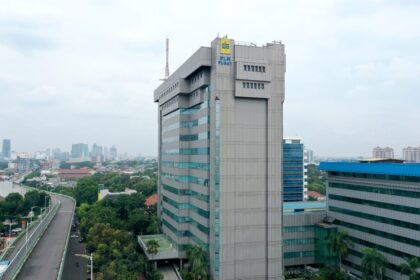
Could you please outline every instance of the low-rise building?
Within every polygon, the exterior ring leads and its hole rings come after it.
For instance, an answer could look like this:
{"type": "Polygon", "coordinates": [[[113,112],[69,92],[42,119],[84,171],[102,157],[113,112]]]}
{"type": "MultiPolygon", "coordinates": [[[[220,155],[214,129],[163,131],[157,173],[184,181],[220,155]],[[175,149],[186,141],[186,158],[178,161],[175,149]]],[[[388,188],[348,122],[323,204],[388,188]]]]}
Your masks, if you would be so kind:
{"type": "Polygon", "coordinates": [[[60,169],[59,172],[59,176],[61,180],[75,180],[83,178],[92,176],[92,174],[89,168],[82,168],[78,169],[60,169]]]}
{"type": "Polygon", "coordinates": [[[127,188],[124,188],[126,189],[122,192],[110,192],[109,189],[104,189],[100,190],[98,197],[98,199],[99,201],[104,200],[110,200],[115,199],[120,196],[123,195],[129,195],[137,193],[137,192],[138,191],[127,188]]]}
{"type": "Polygon", "coordinates": [[[339,230],[348,232],[355,246],[349,249],[349,255],[343,262],[344,268],[357,276],[361,276],[362,272],[361,265],[364,248],[374,248],[386,257],[389,263],[386,268],[385,275],[387,279],[407,279],[409,278],[400,274],[399,265],[407,258],[420,257],[420,164],[413,164],[393,163],[396,161],[384,162],[367,161],[363,162],[322,162],[319,168],[327,173],[328,216],[333,225],[337,226],[339,230]]]}

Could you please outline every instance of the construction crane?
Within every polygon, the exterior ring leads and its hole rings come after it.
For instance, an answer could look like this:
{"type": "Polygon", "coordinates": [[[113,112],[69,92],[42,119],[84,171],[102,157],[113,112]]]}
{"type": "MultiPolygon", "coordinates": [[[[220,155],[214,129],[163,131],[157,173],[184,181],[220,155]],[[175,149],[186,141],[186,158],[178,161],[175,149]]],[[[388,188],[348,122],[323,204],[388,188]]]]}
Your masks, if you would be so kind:
{"type": "Polygon", "coordinates": [[[162,81],[166,81],[169,77],[170,73],[169,75],[169,38],[166,38],[166,59],[165,74],[164,78],[160,79],[162,81]]]}

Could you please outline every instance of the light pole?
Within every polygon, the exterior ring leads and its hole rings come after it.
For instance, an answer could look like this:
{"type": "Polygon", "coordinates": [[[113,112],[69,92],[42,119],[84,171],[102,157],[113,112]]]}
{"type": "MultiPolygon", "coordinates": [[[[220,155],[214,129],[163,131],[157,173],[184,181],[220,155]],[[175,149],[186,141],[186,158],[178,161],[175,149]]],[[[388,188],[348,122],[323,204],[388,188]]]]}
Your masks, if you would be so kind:
{"type": "Polygon", "coordinates": [[[2,224],[7,225],[9,225],[9,234],[8,247],[9,247],[11,243],[10,244],[11,234],[11,229],[12,225],[16,225],[17,223],[12,221],[11,219],[7,220],[2,224]]]}
{"type": "Polygon", "coordinates": [[[93,275],[93,254],[91,253],[90,255],[80,254],[75,254],[75,256],[77,256],[90,260],[90,264],[91,268],[90,267],[91,276],[91,280],[94,280],[93,275]]]}

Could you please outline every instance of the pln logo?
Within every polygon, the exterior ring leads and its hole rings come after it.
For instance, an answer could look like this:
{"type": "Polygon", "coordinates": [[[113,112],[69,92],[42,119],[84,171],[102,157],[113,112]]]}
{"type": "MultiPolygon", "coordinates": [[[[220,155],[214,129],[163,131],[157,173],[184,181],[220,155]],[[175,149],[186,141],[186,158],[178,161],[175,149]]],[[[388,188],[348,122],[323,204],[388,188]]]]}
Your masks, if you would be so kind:
{"type": "Polygon", "coordinates": [[[230,39],[225,38],[221,38],[220,41],[220,54],[226,55],[230,55],[232,52],[232,40],[230,39]]]}

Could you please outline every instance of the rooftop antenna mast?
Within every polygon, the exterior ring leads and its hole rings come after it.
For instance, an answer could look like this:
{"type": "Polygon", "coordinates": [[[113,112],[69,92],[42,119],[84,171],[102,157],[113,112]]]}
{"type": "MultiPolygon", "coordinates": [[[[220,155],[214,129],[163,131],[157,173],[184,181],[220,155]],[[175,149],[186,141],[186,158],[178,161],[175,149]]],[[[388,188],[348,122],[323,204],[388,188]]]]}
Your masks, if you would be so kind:
{"type": "Polygon", "coordinates": [[[170,74],[169,73],[169,38],[166,38],[166,60],[165,73],[165,77],[159,80],[166,81],[168,79],[170,74]]]}

